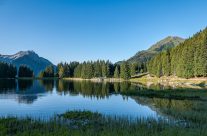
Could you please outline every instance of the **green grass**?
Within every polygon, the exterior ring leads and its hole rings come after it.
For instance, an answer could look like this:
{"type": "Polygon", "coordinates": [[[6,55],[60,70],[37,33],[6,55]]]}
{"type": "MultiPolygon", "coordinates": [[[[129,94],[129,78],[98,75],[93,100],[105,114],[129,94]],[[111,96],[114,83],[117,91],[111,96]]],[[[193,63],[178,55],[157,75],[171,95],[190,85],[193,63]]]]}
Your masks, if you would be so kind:
{"type": "Polygon", "coordinates": [[[0,136],[13,136],[11,135],[19,136],[57,136],[55,135],[62,136],[116,136],[114,135],[123,136],[203,136],[207,135],[207,128],[206,124],[202,125],[189,125],[191,124],[182,125],[168,122],[163,120],[145,119],[139,119],[132,121],[125,118],[106,117],[98,113],[93,113],[86,111],[75,111],[71,112],[68,112],[64,114],[56,116],[48,122],[41,121],[29,119],[5,118],[7,119],[1,118],[0,121],[0,136]]]}

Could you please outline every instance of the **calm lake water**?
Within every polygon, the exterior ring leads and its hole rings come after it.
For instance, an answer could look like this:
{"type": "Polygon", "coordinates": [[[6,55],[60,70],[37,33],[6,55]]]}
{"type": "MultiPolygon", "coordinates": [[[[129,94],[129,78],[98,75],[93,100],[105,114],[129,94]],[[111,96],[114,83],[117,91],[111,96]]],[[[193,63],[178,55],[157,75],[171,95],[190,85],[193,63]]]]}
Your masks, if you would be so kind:
{"type": "MultiPolygon", "coordinates": [[[[144,118],[148,117],[157,118],[161,116],[151,107],[145,104],[137,99],[125,95],[121,95],[121,91],[126,91],[133,86],[129,83],[95,83],[87,81],[73,81],[51,80],[0,80],[0,116],[3,117],[13,116],[22,117],[46,118],[51,117],[55,114],[60,114],[72,110],[84,110],[102,113],[102,114],[106,115],[119,116],[123,116],[135,118],[136,117],[144,118]]],[[[142,87],[135,87],[134,89],[138,91],[142,87]]]]}

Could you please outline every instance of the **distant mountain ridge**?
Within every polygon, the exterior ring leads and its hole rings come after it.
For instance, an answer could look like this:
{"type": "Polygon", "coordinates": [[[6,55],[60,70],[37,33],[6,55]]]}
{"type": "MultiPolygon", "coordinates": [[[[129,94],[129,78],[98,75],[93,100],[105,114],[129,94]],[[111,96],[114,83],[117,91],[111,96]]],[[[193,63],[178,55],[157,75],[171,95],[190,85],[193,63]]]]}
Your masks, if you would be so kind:
{"type": "Polygon", "coordinates": [[[147,50],[140,51],[135,54],[135,55],[126,61],[130,62],[146,62],[150,60],[152,58],[157,54],[161,52],[174,47],[185,41],[185,39],[175,36],[169,36],[167,37],[153,45],[147,50]]]}
{"type": "Polygon", "coordinates": [[[42,57],[39,57],[38,54],[37,54],[33,51],[21,51],[13,55],[0,55],[0,62],[4,62],[12,64],[16,66],[17,67],[19,67],[21,65],[25,65],[31,68],[34,72],[34,73],[36,76],[48,66],[51,65],[53,65],[50,61],[42,57]]]}

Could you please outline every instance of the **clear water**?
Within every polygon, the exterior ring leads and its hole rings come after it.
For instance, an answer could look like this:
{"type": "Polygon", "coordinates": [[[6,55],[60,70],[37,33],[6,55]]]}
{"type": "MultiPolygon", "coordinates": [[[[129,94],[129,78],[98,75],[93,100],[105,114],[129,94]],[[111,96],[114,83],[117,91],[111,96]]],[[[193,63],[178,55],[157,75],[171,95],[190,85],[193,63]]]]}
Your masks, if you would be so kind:
{"type": "Polygon", "coordinates": [[[3,117],[12,116],[23,117],[42,118],[46,118],[51,117],[55,114],[61,114],[67,111],[74,110],[84,110],[102,113],[102,114],[106,115],[117,116],[123,117],[123,116],[135,118],[146,118],[148,117],[153,118],[157,118],[161,116],[152,108],[136,99],[132,97],[121,95],[121,91],[127,91],[132,85],[129,86],[129,83],[94,83],[86,81],[81,82],[77,81],[46,80],[0,80],[0,116],[3,117]]]}

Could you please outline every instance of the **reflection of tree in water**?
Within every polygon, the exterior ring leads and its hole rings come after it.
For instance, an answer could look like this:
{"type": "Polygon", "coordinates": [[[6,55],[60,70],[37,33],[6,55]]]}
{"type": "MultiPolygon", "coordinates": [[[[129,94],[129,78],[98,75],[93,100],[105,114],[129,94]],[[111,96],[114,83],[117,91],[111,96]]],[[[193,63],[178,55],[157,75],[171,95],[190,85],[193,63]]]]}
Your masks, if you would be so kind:
{"type": "Polygon", "coordinates": [[[73,82],[68,81],[70,82],[63,80],[56,80],[56,89],[58,93],[58,94],[62,95],[63,93],[65,95],[70,94],[73,95],[71,94],[76,95],[77,95],[77,92],[74,91],[74,86],[73,82]]]}
{"type": "Polygon", "coordinates": [[[19,80],[18,81],[18,88],[20,91],[24,91],[31,88],[33,85],[33,80],[25,80],[21,79],[19,80]]]}
{"type": "Polygon", "coordinates": [[[137,96],[133,96],[132,99],[133,99],[139,104],[146,105],[150,107],[155,110],[162,115],[164,115],[172,119],[177,120],[183,120],[192,122],[197,123],[206,123],[207,119],[207,104],[205,101],[189,100],[179,100],[173,99],[157,98],[141,97],[137,96]]]}
{"type": "Polygon", "coordinates": [[[12,92],[16,90],[16,80],[14,79],[5,79],[7,80],[3,79],[0,79],[0,93],[7,93],[12,92]]]}
{"type": "Polygon", "coordinates": [[[101,98],[107,96],[109,91],[109,86],[108,84],[100,83],[95,83],[88,81],[68,81],[58,80],[56,85],[58,93],[60,94],[64,94],[64,95],[68,94],[72,95],[76,95],[80,93],[81,95],[89,97],[94,97],[94,96],[98,98],[101,97],[101,98]]]}
{"type": "Polygon", "coordinates": [[[117,82],[113,83],[109,82],[101,82],[83,81],[71,81],[61,80],[57,80],[56,83],[56,89],[60,95],[64,94],[65,96],[66,94],[75,95],[80,94],[84,96],[89,97],[103,98],[107,97],[111,94],[117,94],[122,93],[127,95],[127,93],[131,92],[135,92],[138,90],[144,89],[142,88],[134,85],[129,82],[117,82]]]}
{"type": "Polygon", "coordinates": [[[38,99],[38,96],[36,95],[18,95],[18,100],[17,98],[18,103],[31,104],[36,100],[38,99]]]}
{"type": "Polygon", "coordinates": [[[120,92],[128,92],[131,85],[131,83],[127,82],[122,82],[120,85],[120,92]]]}
{"type": "Polygon", "coordinates": [[[39,83],[44,87],[46,91],[53,91],[54,87],[55,80],[51,79],[47,79],[45,80],[39,80],[39,83]]]}
{"type": "MultiPolygon", "coordinates": [[[[56,84],[57,90],[60,93],[58,94],[62,94],[67,95],[65,94],[75,95],[80,94],[84,96],[89,97],[103,98],[107,97],[112,93],[116,93],[120,92],[120,85],[123,83],[118,83],[100,82],[82,81],[70,81],[58,80],[56,84]]],[[[126,90],[129,89],[130,86],[128,84],[130,83],[125,83],[125,84],[121,86],[126,90]]]]}

